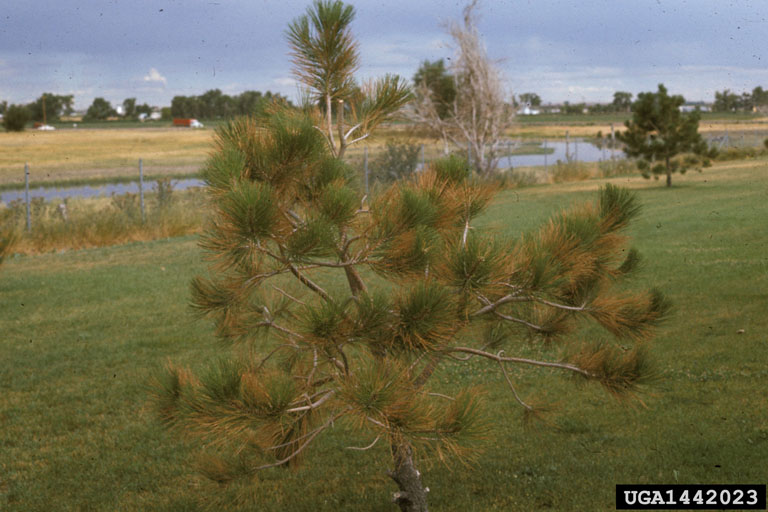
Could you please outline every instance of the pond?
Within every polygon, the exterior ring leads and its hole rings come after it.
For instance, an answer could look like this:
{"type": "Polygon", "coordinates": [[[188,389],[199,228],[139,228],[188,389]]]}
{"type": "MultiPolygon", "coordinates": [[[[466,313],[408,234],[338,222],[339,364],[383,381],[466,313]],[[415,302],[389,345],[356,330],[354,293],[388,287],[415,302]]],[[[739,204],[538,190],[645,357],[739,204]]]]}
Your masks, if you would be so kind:
{"type": "MultiPolygon", "coordinates": [[[[519,154],[502,158],[499,163],[499,167],[504,168],[513,167],[527,167],[553,165],[559,160],[564,162],[570,159],[585,162],[592,162],[611,159],[610,149],[602,149],[588,142],[574,139],[568,143],[562,141],[544,142],[536,150],[546,149],[552,152],[541,154],[519,154]]],[[[121,183],[109,183],[101,185],[90,185],[47,187],[43,186],[30,188],[30,199],[37,198],[43,198],[47,201],[77,197],[82,198],[116,195],[131,193],[137,194],[139,190],[138,181],[121,183]]],[[[203,180],[195,178],[172,180],[174,190],[182,190],[194,187],[200,187],[205,186],[203,180]]],[[[24,200],[25,194],[24,189],[18,190],[0,191],[0,203],[6,204],[15,200],[24,200]]],[[[144,192],[150,192],[156,188],[156,183],[152,181],[144,181],[144,192]]],[[[614,155],[617,159],[625,157],[621,150],[616,150],[614,155]]]]}
{"type": "MultiPolygon", "coordinates": [[[[499,163],[499,167],[505,168],[512,167],[527,167],[553,165],[559,160],[565,162],[570,159],[583,162],[593,162],[611,159],[611,152],[609,148],[600,148],[590,143],[580,140],[573,140],[568,143],[561,141],[543,143],[538,147],[552,149],[550,154],[522,154],[502,158],[499,163]]],[[[624,158],[624,152],[618,149],[613,152],[616,159],[624,158]]]]}
{"type": "MultiPolygon", "coordinates": [[[[139,181],[120,183],[109,183],[101,185],[89,185],[54,187],[48,187],[42,186],[29,189],[30,199],[37,198],[43,198],[47,201],[77,197],[84,198],[103,196],[119,195],[131,193],[138,194],[139,190],[139,181]]],[[[172,180],[173,190],[182,190],[194,187],[204,187],[204,180],[193,178],[186,179],[172,180]]],[[[15,200],[24,200],[26,191],[22,190],[0,191],[0,202],[7,204],[15,200]]],[[[156,190],[156,183],[152,181],[145,181],[143,186],[144,192],[150,192],[156,190]]]]}

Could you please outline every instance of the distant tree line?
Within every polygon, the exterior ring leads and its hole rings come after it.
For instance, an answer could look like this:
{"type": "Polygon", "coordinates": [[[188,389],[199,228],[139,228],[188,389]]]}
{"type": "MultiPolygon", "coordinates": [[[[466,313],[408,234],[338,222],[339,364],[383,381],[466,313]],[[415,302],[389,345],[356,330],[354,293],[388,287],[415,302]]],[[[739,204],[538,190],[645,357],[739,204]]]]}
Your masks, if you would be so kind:
{"type": "Polygon", "coordinates": [[[0,102],[0,114],[3,114],[3,124],[7,131],[22,131],[26,123],[30,121],[39,122],[54,122],[59,120],[63,116],[70,115],[74,110],[73,104],[74,100],[74,95],[58,95],[51,93],[43,93],[39,98],[28,104],[13,104],[9,105],[6,101],[0,102]]]}
{"type": "Polygon", "coordinates": [[[175,96],[171,103],[171,115],[175,118],[220,119],[234,118],[238,116],[257,115],[261,113],[267,105],[277,100],[290,104],[288,100],[279,94],[268,91],[264,93],[257,91],[246,91],[238,95],[230,96],[223,93],[218,89],[214,89],[197,96],[175,96]]]}
{"type": "Polygon", "coordinates": [[[739,95],[727,89],[715,92],[715,99],[713,107],[714,111],[726,112],[731,111],[752,111],[755,109],[764,110],[768,109],[768,90],[765,90],[760,86],[753,88],[752,92],[745,92],[739,95]]]}
{"type": "MultiPolygon", "coordinates": [[[[259,115],[267,105],[276,100],[290,104],[285,97],[272,92],[246,91],[238,95],[232,96],[224,94],[218,88],[197,96],[175,96],[170,107],[162,108],[162,119],[176,117],[206,119],[223,119],[246,115],[259,115]]],[[[3,117],[3,125],[7,131],[22,131],[28,122],[54,123],[74,113],[74,95],[60,95],[52,93],[45,93],[29,104],[10,104],[6,101],[0,101],[0,113],[3,117]]],[[[109,101],[102,97],[96,97],[83,116],[84,121],[100,121],[119,116],[127,120],[137,120],[143,115],[149,116],[157,109],[146,103],[137,104],[137,98],[126,98],[122,103],[122,112],[118,112],[109,101]]]]}

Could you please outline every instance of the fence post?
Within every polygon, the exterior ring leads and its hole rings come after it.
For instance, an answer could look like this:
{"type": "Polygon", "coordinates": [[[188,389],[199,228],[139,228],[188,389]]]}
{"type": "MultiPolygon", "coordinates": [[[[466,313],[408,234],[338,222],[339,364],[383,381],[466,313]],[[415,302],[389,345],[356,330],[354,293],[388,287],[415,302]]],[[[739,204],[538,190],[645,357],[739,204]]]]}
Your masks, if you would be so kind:
{"type": "Polygon", "coordinates": [[[574,140],[575,154],[575,161],[578,162],[578,139],[576,139],[574,140]]]}
{"type": "Polygon", "coordinates": [[[364,165],[365,187],[365,192],[367,196],[369,193],[369,178],[368,155],[368,146],[364,146],[364,165]]]}
{"type": "Polygon", "coordinates": [[[145,221],[145,210],[143,190],[143,163],[142,159],[139,159],[139,186],[140,206],[142,219],[142,223],[146,222],[145,221]]]}
{"type": "Polygon", "coordinates": [[[566,130],[566,146],[565,157],[567,162],[570,162],[571,158],[570,156],[569,145],[570,142],[569,137],[569,131],[566,130]]]}
{"type": "Polygon", "coordinates": [[[31,211],[30,207],[29,186],[29,167],[28,163],[25,163],[25,193],[26,215],[26,228],[28,232],[31,231],[31,211]]]}

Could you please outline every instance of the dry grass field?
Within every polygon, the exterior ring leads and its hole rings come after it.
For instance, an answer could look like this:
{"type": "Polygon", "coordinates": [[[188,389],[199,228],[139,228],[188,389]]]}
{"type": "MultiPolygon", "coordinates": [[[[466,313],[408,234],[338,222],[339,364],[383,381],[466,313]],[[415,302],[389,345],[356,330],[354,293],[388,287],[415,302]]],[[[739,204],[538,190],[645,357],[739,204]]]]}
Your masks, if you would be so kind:
{"type": "Polygon", "coordinates": [[[210,148],[213,130],[208,129],[198,130],[168,128],[116,129],[72,129],[43,132],[31,130],[19,133],[2,133],[0,139],[0,185],[24,181],[23,167],[25,162],[30,164],[31,181],[37,182],[64,181],[71,179],[98,179],[137,174],[139,157],[143,159],[146,171],[156,175],[187,173],[195,173],[205,159],[210,148]]]}

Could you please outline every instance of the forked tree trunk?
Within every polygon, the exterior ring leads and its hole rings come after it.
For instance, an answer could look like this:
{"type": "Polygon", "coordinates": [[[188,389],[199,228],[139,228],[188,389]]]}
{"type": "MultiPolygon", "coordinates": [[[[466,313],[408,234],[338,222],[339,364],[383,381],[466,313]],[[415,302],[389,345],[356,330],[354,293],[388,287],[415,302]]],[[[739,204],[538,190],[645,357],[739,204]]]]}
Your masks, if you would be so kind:
{"type": "Polygon", "coordinates": [[[396,482],[400,490],[394,494],[393,500],[400,508],[402,512],[428,512],[427,498],[428,489],[423,486],[421,482],[421,474],[416,468],[414,462],[413,451],[410,446],[393,444],[391,448],[395,467],[394,470],[388,472],[389,476],[396,482]]]}

